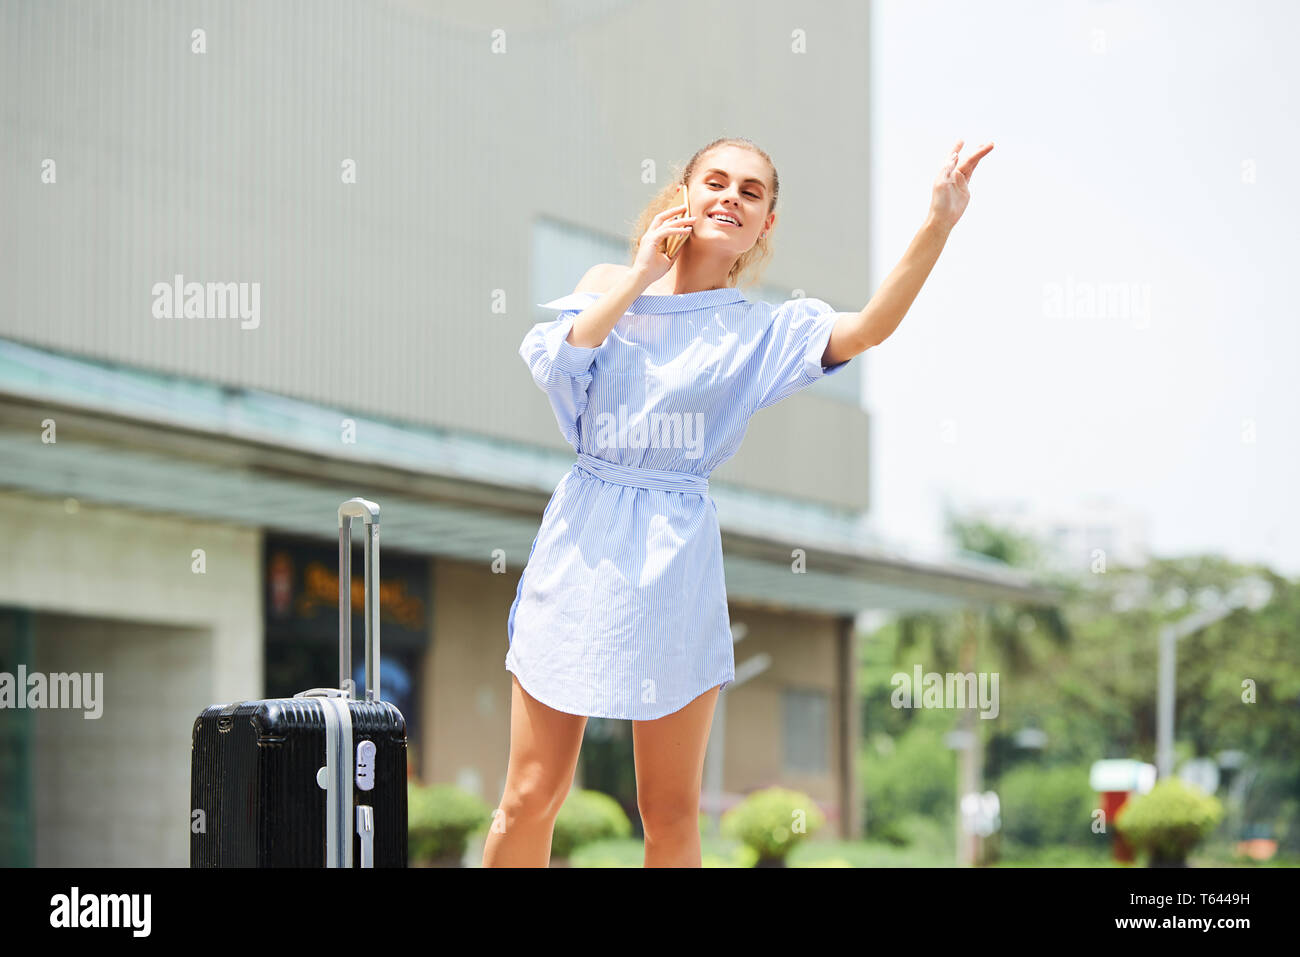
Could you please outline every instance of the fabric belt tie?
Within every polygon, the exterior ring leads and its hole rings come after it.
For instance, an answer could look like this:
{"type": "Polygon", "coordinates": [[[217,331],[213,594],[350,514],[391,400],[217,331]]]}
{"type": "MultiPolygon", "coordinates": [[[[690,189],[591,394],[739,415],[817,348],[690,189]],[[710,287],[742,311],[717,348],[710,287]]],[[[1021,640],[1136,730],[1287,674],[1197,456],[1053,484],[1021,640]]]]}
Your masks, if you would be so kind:
{"type": "Polygon", "coordinates": [[[579,451],[575,465],[592,475],[606,481],[627,486],[668,491],[695,493],[704,495],[708,493],[709,483],[707,478],[683,471],[642,468],[613,463],[579,451]]]}

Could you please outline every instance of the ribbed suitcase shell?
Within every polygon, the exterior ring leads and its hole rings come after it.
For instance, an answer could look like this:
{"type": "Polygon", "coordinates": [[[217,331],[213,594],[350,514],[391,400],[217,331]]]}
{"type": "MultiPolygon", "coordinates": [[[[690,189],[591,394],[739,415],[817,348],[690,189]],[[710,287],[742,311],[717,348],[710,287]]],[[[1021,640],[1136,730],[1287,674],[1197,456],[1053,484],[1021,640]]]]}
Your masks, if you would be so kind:
{"type": "MultiPolygon", "coordinates": [[[[317,785],[316,773],[325,763],[325,719],[320,699],[306,697],[238,702],[207,707],[194,722],[192,741],[192,808],[205,811],[205,833],[191,833],[191,867],[325,867],[326,792],[317,785]]],[[[366,791],[353,786],[354,804],[374,807],[373,866],[378,867],[407,867],[407,742],[404,716],[389,701],[349,700],[352,723],[352,754],[361,740],[371,739],[376,745],[374,789],[366,791]]],[[[353,827],[353,867],[361,863],[360,839],[353,827]]]]}

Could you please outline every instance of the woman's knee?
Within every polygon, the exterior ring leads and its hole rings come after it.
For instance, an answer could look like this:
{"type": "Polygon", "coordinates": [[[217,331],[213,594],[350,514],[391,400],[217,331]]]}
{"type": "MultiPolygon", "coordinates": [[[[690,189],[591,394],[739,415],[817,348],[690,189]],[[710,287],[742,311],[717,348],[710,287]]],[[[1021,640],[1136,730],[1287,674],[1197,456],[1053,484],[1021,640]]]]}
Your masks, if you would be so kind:
{"type": "Polygon", "coordinates": [[[652,793],[638,793],[638,810],[642,820],[643,827],[648,831],[687,828],[698,828],[699,806],[699,794],[685,791],[657,791],[652,793]]]}
{"type": "Polygon", "coordinates": [[[567,782],[557,782],[541,773],[521,776],[519,780],[507,784],[500,806],[509,818],[525,818],[533,820],[554,819],[568,794],[569,787],[567,782]]]}

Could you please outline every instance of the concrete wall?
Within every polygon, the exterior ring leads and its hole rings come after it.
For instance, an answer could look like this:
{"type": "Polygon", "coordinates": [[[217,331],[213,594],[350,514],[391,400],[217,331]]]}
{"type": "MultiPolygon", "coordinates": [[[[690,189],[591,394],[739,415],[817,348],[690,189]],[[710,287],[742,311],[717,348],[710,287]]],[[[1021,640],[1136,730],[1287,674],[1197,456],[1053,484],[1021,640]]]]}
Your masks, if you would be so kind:
{"type": "Polygon", "coordinates": [[[258,696],[262,693],[263,626],[261,548],[262,530],[82,504],[70,513],[62,502],[7,491],[0,493],[0,522],[6,529],[6,547],[0,550],[0,603],[58,613],[209,630],[211,652],[202,705],[258,696]],[[192,572],[194,549],[205,550],[205,574],[192,572]]]}
{"type": "Polygon", "coordinates": [[[522,568],[512,568],[500,575],[491,574],[487,563],[480,565],[435,559],[433,593],[434,621],[433,638],[423,677],[425,754],[421,757],[426,783],[457,783],[495,807],[504,789],[509,743],[511,679],[503,664],[508,647],[507,614],[522,568]]]}
{"type": "Polygon", "coordinates": [[[34,624],[36,656],[28,671],[103,673],[103,710],[99,719],[88,719],[78,710],[43,710],[35,712],[33,779],[36,867],[189,866],[191,727],[205,697],[212,651],[211,630],[153,626],[136,621],[37,614],[34,624]]]}
{"type": "Polygon", "coordinates": [[[41,710],[34,713],[34,811],[37,866],[187,866],[191,729],[197,713],[209,704],[259,696],[262,691],[262,633],[260,531],[82,505],[71,512],[60,502],[6,492],[0,495],[0,522],[6,530],[6,547],[0,551],[0,603],[34,611],[35,659],[28,672],[104,672],[102,717],[88,720],[75,710],[41,710]],[[206,550],[206,575],[191,572],[194,548],[206,550]]]}
{"type": "Polygon", "coordinates": [[[841,746],[838,713],[845,705],[837,680],[839,628],[834,619],[789,613],[749,611],[733,604],[732,621],[745,623],[748,632],[735,648],[737,664],[762,652],[772,656],[771,667],[747,682],[728,698],[726,722],[728,740],[725,773],[726,790],[738,794],[775,785],[805,791],[824,808],[838,810],[840,781],[836,758],[841,746]],[[825,744],[828,771],[824,774],[787,772],[783,766],[783,692],[788,689],[821,691],[830,696],[825,744]]]}

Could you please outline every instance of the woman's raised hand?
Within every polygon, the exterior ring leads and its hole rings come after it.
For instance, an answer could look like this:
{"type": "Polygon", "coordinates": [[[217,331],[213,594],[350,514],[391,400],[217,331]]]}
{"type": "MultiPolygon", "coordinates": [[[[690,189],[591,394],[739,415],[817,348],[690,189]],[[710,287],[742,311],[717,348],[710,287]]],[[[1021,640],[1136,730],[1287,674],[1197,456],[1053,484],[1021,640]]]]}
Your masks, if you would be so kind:
{"type": "Polygon", "coordinates": [[[945,165],[937,177],[933,187],[930,215],[948,228],[954,226],[964,212],[970,199],[968,184],[978,163],[994,146],[991,142],[979,148],[964,161],[958,164],[959,153],[964,141],[958,140],[945,165]]]}
{"type": "Polygon", "coordinates": [[[693,229],[696,216],[687,216],[669,222],[669,218],[686,210],[686,203],[665,209],[655,216],[641,239],[632,269],[639,272],[650,284],[666,274],[685,246],[683,242],[671,260],[660,247],[668,236],[689,234],[693,229]]]}

